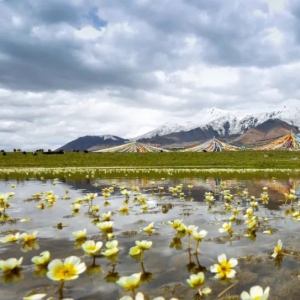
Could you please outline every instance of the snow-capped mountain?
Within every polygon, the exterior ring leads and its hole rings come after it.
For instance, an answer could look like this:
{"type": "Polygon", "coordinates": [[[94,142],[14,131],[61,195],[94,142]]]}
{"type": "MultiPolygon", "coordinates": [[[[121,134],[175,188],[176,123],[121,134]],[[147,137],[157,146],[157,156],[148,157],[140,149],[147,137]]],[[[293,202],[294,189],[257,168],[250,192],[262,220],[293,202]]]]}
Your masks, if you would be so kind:
{"type": "MultiPolygon", "coordinates": [[[[258,139],[275,136],[293,129],[294,133],[299,133],[300,127],[300,100],[295,100],[291,99],[283,102],[280,104],[267,107],[249,108],[242,110],[226,110],[215,108],[198,111],[198,119],[194,123],[190,122],[186,122],[181,124],[167,123],[141,136],[131,139],[131,141],[137,141],[159,145],[179,145],[207,140],[212,138],[225,136],[225,139],[240,141],[247,140],[253,140],[253,136],[248,137],[251,132],[240,138],[248,129],[255,128],[259,131],[256,135],[258,139]]],[[[123,144],[130,140],[112,135],[103,135],[99,136],[84,136],[72,141],[56,150],[64,150],[68,151],[77,150],[88,150],[93,151],[123,144]]]]}
{"type": "Polygon", "coordinates": [[[199,114],[201,117],[201,121],[194,123],[189,123],[185,125],[175,124],[165,124],[141,136],[135,138],[132,140],[149,139],[156,137],[163,136],[178,132],[186,132],[200,128],[202,130],[212,130],[216,132],[221,136],[244,133],[248,129],[253,128],[262,123],[270,119],[279,119],[300,129],[300,100],[294,99],[289,99],[280,104],[267,107],[257,108],[251,108],[243,110],[224,110],[216,108],[202,110],[199,114]]]}
{"type": "Polygon", "coordinates": [[[191,122],[187,122],[183,125],[181,125],[173,123],[167,123],[158,127],[152,131],[132,139],[130,140],[134,141],[140,139],[146,139],[151,138],[155,136],[162,136],[170,134],[174,132],[187,131],[196,127],[198,127],[199,126],[191,122]]]}

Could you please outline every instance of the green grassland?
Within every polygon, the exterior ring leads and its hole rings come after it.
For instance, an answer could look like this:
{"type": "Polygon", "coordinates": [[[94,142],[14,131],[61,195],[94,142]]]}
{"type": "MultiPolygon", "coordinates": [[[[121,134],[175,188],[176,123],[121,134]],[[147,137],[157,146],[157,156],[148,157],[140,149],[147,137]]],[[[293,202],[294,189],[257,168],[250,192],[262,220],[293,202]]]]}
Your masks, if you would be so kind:
{"type": "Polygon", "coordinates": [[[60,155],[46,155],[40,154],[33,156],[30,152],[25,155],[21,153],[8,152],[6,156],[0,155],[0,168],[15,168],[38,167],[50,168],[65,167],[155,167],[160,168],[175,167],[179,168],[183,167],[196,168],[213,168],[222,169],[226,168],[241,169],[248,169],[252,168],[265,169],[300,169],[300,151],[239,151],[237,152],[230,152],[194,153],[190,152],[154,153],[78,153],[71,152],[60,155]]]}

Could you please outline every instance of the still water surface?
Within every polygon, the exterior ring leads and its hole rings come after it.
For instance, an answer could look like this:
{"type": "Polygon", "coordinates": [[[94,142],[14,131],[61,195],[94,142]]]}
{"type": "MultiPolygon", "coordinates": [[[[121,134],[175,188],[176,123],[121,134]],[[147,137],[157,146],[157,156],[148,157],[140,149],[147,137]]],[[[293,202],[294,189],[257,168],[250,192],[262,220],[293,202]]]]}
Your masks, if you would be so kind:
{"type": "Polygon", "coordinates": [[[0,181],[0,193],[15,192],[14,198],[9,200],[10,206],[6,211],[12,222],[0,222],[0,238],[12,232],[29,233],[38,230],[36,243],[25,248],[21,242],[0,244],[0,259],[17,258],[23,257],[22,270],[18,273],[7,276],[0,272],[0,299],[16,300],[35,293],[46,293],[48,297],[82,299],[118,299],[128,293],[114,282],[120,277],[144,271],[143,282],[138,289],[151,299],[160,295],[166,298],[193,299],[196,291],[191,289],[186,282],[190,275],[200,271],[205,272],[206,283],[213,291],[206,299],[214,299],[231,296],[236,300],[243,290],[249,290],[252,285],[270,286],[272,299],[299,299],[300,284],[300,223],[292,217],[292,213],[299,210],[298,199],[292,204],[285,200],[284,194],[294,189],[299,199],[300,193],[300,178],[280,178],[239,180],[235,177],[227,179],[208,177],[154,179],[150,176],[137,178],[123,177],[111,178],[93,178],[71,179],[62,178],[41,180],[28,178],[24,180],[9,179],[0,181]],[[97,241],[107,241],[93,221],[101,214],[109,211],[113,213],[113,232],[121,247],[115,267],[104,256],[96,258],[96,266],[92,266],[92,258],[84,254],[80,244],[76,243],[72,232],[87,228],[87,238],[97,241]],[[51,281],[46,275],[47,269],[37,271],[30,259],[46,250],[50,251],[52,259],[58,258],[63,259],[71,255],[79,256],[89,268],[75,280],[66,282],[62,293],[58,293],[58,282],[51,281]],[[229,258],[238,258],[236,278],[219,282],[210,271],[210,266],[217,263],[217,256],[223,253],[229,258]],[[167,222],[182,218],[184,225],[198,225],[198,231],[203,229],[208,232],[207,237],[200,243],[199,252],[195,255],[195,242],[191,238],[191,250],[188,249],[188,236],[177,232],[167,222]],[[234,198],[229,204],[240,209],[236,219],[231,222],[235,233],[231,238],[226,232],[220,234],[219,230],[232,214],[232,210],[225,210],[224,189],[229,189],[234,198]],[[77,198],[82,198],[89,193],[99,193],[92,204],[100,206],[100,212],[88,215],[88,207],[84,202],[77,214],[73,212],[71,206],[77,198]],[[246,210],[250,206],[249,197],[254,195],[259,206],[253,210],[259,218],[259,227],[250,234],[244,217],[246,210]],[[134,246],[136,240],[149,240],[153,242],[152,248],[145,252],[144,265],[129,255],[129,249],[134,246]],[[51,191],[59,197],[52,207],[46,204],[44,210],[37,207],[44,199],[34,199],[33,194],[51,191]],[[126,216],[118,211],[124,205],[125,197],[120,190],[121,186],[131,192],[128,204],[130,210],[126,216]],[[282,240],[285,255],[280,259],[274,260],[271,256],[279,238],[282,240]],[[260,199],[264,187],[268,187],[269,202],[263,205],[260,199]],[[205,192],[213,192],[216,200],[209,206],[205,199],[205,192]],[[114,190],[109,198],[102,197],[102,189],[114,186],[114,190]],[[155,232],[150,235],[141,230],[154,221],[155,232]],[[181,184],[184,195],[174,194],[168,190],[181,184]],[[133,200],[142,196],[146,197],[148,210],[143,209],[139,201],[133,200]],[[139,192],[132,191],[133,186],[139,186],[139,192]],[[243,197],[243,191],[248,191],[248,197],[243,197]],[[29,218],[30,222],[19,222],[25,218],[29,218]],[[57,223],[62,223],[63,227],[59,229],[57,223]],[[104,206],[105,201],[109,202],[110,206],[104,206]],[[225,289],[230,287],[228,291],[220,295],[225,289]],[[262,233],[269,230],[272,234],[262,233]],[[157,187],[163,187],[161,193],[157,187]],[[189,191],[188,184],[193,186],[189,191]]]}

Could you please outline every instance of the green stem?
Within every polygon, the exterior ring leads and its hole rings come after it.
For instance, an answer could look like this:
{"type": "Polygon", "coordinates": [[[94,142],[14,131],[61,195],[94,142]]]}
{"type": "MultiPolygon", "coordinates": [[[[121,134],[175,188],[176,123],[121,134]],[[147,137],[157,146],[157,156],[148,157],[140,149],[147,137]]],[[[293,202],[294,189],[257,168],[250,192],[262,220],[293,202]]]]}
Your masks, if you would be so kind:
{"type": "Polygon", "coordinates": [[[197,252],[195,255],[198,267],[199,269],[201,265],[198,257],[198,256],[197,252]]]}
{"type": "Polygon", "coordinates": [[[201,241],[197,240],[196,242],[195,253],[196,255],[198,253],[198,249],[199,243],[201,241]]]}
{"type": "Polygon", "coordinates": [[[63,280],[61,280],[60,282],[59,291],[58,289],[59,296],[59,300],[62,300],[64,298],[63,295],[63,289],[65,281],[63,280]]]}
{"type": "Polygon", "coordinates": [[[189,263],[191,263],[191,250],[189,247],[188,251],[188,255],[189,263]]]}
{"type": "Polygon", "coordinates": [[[142,271],[145,275],[146,271],[144,267],[144,262],[141,262],[142,271]]]}
{"type": "Polygon", "coordinates": [[[132,290],[133,299],[135,299],[135,289],[133,287],[132,290]]]}

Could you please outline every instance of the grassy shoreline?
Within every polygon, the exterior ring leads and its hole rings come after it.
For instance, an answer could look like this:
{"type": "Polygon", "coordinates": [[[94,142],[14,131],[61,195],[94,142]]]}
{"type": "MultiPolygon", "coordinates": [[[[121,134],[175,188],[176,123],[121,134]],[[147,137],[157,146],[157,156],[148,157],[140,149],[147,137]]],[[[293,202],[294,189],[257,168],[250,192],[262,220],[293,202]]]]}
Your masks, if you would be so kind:
{"type": "Polygon", "coordinates": [[[5,156],[0,155],[0,168],[61,168],[76,167],[119,168],[123,167],[156,168],[166,168],[170,167],[175,168],[220,169],[298,169],[300,168],[300,152],[284,151],[241,151],[237,152],[187,153],[182,152],[164,153],[74,153],[72,152],[61,155],[45,155],[41,154],[34,156],[30,153],[26,154],[10,152],[5,156]]]}

